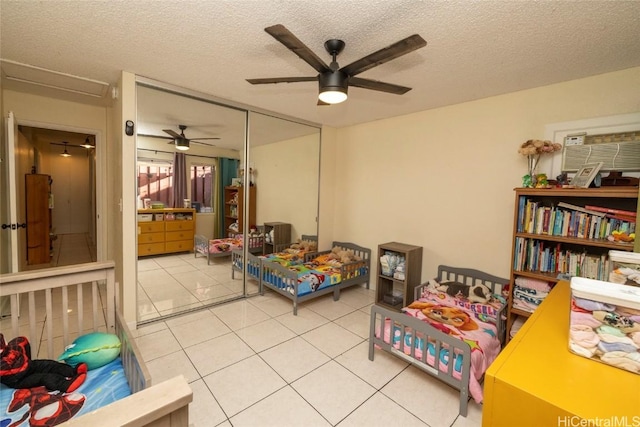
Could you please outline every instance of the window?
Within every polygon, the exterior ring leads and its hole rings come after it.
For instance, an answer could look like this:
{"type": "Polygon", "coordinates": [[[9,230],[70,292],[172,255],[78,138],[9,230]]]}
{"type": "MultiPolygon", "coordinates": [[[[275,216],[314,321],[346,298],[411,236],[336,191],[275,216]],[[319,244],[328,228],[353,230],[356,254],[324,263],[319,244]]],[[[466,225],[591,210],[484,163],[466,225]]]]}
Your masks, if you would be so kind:
{"type": "Polygon", "coordinates": [[[191,184],[191,200],[199,210],[201,212],[214,212],[213,205],[213,192],[215,177],[215,168],[210,165],[196,165],[192,164],[190,168],[191,184]]]}
{"type": "Polygon", "coordinates": [[[165,164],[163,165],[138,162],[138,191],[141,199],[149,198],[153,202],[162,202],[167,206],[171,206],[173,175],[173,169],[171,165],[165,164]]]}

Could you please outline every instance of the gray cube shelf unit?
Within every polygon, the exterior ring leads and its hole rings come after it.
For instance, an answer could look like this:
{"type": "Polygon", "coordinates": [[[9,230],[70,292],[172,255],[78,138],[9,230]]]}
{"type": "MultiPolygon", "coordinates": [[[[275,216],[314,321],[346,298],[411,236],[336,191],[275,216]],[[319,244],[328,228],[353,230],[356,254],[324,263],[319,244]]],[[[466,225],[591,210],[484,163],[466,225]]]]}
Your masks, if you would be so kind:
{"type": "Polygon", "coordinates": [[[423,248],[419,246],[395,242],[389,242],[378,245],[376,299],[376,304],[390,309],[399,310],[413,302],[415,288],[419,286],[421,281],[421,273],[423,248]],[[405,258],[405,275],[403,280],[382,274],[380,258],[389,252],[392,252],[405,258]]]}
{"type": "Polygon", "coordinates": [[[277,252],[287,245],[291,244],[291,224],[280,222],[264,222],[264,229],[265,237],[263,240],[263,253],[266,254],[277,252]],[[273,229],[273,239],[271,242],[267,242],[267,236],[273,229]]]}

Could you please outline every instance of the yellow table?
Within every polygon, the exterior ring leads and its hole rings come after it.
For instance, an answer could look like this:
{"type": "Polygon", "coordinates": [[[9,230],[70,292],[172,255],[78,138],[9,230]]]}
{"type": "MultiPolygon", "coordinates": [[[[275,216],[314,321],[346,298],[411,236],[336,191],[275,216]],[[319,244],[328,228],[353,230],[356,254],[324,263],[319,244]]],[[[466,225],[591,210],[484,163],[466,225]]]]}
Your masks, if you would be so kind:
{"type": "Polygon", "coordinates": [[[609,426],[640,427],[640,375],[575,355],[568,350],[570,291],[569,282],[560,281],[545,300],[487,370],[485,376],[482,427],[538,427],[609,426]]]}

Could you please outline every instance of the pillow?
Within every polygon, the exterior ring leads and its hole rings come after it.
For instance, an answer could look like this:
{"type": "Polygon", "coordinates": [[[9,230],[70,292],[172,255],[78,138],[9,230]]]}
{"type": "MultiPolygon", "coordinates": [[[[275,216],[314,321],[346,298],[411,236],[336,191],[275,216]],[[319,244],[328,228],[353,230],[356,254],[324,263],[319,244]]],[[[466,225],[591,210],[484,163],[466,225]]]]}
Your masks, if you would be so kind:
{"type": "Polygon", "coordinates": [[[95,369],[103,366],[113,361],[119,356],[121,344],[117,335],[113,334],[98,332],[80,335],[73,343],[66,347],[64,353],[57,359],[75,367],[80,363],[86,363],[89,370],[95,369]]]}
{"type": "Polygon", "coordinates": [[[428,287],[424,287],[420,300],[424,300],[453,307],[458,307],[473,312],[477,315],[495,319],[497,314],[506,304],[506,300],[500,295],[492,294],[486,303],[476,302],[458,294],[452,295],[446,291],[451,291],[452,287],[447,286],[457,282],[444,282],[440,283],[435,279],[429,281],[428,287]]]}

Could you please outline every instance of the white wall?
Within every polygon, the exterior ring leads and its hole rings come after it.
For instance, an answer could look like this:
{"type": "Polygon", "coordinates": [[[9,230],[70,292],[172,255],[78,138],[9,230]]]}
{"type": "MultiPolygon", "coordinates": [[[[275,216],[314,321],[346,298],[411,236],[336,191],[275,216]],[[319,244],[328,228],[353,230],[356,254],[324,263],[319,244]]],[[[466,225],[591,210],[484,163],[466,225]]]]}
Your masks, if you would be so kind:
{"type": "Polygon", "coordinates": [[[91,182],[89,174],[89,160],[85,149],[81,150],[72,150],[72,157],[63,157],[55,152],[48,152],[48,169],[42,169],[41,173],[49,174],[53,181],[51,189],[54,197],[54,208],[52,212],[52,225],[54,234],[89,233],[91,224],[91,196],[92,192],[90,188],[91,182]]]}
{"type": "MultiPolygon", "coordinates": [[[[435,277],[438,264],[475,268],[504,277],[509,275],[515,187],[521,186],[521,178],[527,171],[526,159],[517,153],[518,146],[528,139],[544,139],[546,124],[640,111],[640,67],[626,70],[426,111],[335,130],[323,129],[320,242],[325,242],[329,231],[333,240],[353,241],[376,251],[377,245],[391,240],[424,246],[422,280],[435,277]],[[326,201],[332,204],[332,211],[327,211],[326,201]]],[[[538,172],[549,172],[549,162],[541,162],[538,172]]]]}
{"type": "Polygon", "coordinates": [[[256,203],[257,207],[256,218],[257,224],[263,224],[267,222],[283,222],[291,224],[292,240],[299,238],[302,234],[317,235],[318,183],[319,153],[319,134],[315,134],[274,143],[266,144],[251,148],[251,162],[256,171],[256,203]]]}

